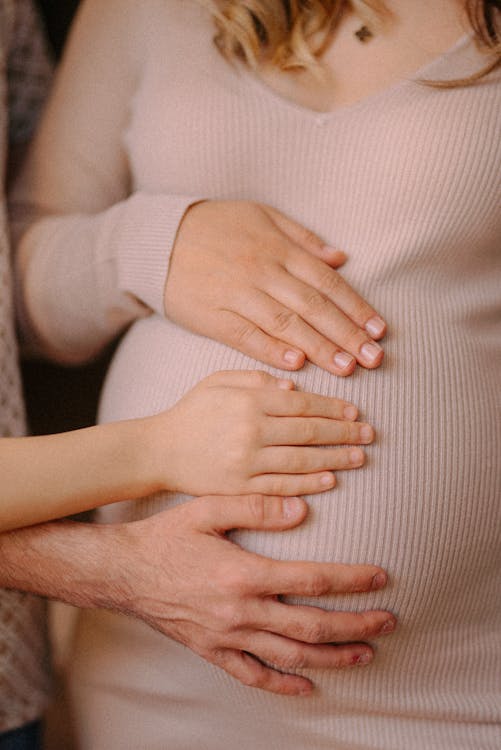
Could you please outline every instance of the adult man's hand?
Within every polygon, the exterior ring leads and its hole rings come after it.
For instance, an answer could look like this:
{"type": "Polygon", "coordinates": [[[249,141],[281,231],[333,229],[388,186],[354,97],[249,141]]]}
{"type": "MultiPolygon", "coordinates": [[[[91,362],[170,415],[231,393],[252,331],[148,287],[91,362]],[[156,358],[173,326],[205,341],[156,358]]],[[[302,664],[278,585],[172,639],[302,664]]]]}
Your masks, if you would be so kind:
{"type": "Polygon", "coordinates": [[[374,653],[370,645],[362,642],[393,630],[396,618],[388,611],[330,612],[314,607],[290,605],[280,601],[280,596],[314,596],[379,589],[386,584],[387,574],[377,566],[275,561],[245,551],[225,537],[227,531],[238,527],[272,531],[289,529],[303,522],[307,509],[304,500],[257,496],[199,498],[140,521],[120,524],[92,524],[61,521],[0,533],[0,587],[26,591],[87,608],[103,608],[135,616],[162,633],[188,646],[197,654],[220,667],[245,684],[278,693],[292,695],[305,694],[314,689],[309,679],[289,673],[301,668],[338,668],[370,663],[374,653]]]}
{"type": "Polygon", "coordinates": [[[289,673],[301,668],[338,668],[367,664],[373,659],[371,645],[359,642],[393,630],[396,618],[388,612],[372,611],[357,613],[325,611],[319,608],[284,604],[279,595],[308,596],[368,591],[385,586],[386,573],[377,566],[275,561],[243,550],[226,537],[227,530],[238,528],[278,531],[293,527],[304,521],[307,505],[298,498],[286,498],[255,496],[198,498],[143,521],[123,525],[122,568],[127,567],[127,597],[119,606],[150,624],[155,629],[184,644],[202,657],[225,670],[244,684],[281,694],[295,695],[310,693],[313,687],[309,679],[289,673]]]}

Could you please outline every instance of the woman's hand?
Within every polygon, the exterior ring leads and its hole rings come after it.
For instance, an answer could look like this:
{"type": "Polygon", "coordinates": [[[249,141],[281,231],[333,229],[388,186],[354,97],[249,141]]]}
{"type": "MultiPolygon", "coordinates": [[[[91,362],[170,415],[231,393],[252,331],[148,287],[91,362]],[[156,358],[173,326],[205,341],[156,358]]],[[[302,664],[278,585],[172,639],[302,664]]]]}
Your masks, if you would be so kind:
{"type": "Polygon", "coordinates": [[[346,612],[328,612],[316,607],[291,605],[279,601],[279,595],[310,596],[369,591],[382,588],[386,584],[387,574],[377,566],[277,561],[244,551],[225,537],[226,531],[236,528],[277,531],[293,528],[304,520],[307,508],[303,500],[257,496],[200,498],[138,522],[113,527],[121,537],[120,543],[114,545],[112,568],[120,569],[122,584],[115,585],[113,607],[138,617],[160,632],[184,644],[208,661],[220,667],[244,684],[281,694],[293,695],[308,694],[314,689],[310,679],[290,673],[302,668],[335,669],[369,663],[373,657],[372,646],[359,642],[393,631],[396,621],[392,614],[384,611],[346,612]]]}
{"type": "Polygon", "coordinates": [[[327,246],[314,234],[271,207],[247,201],[206,201],[191,206],[181,222],[172,254],[165,295],[165,308],[167,316],[187,328],[225,343],[255,358],[278,368],[294,370],[303,366],[305,357],[333,374],[346,376],[352,373],[357,362],[368,369],[380,366],[384,350],[375,342],[385,334],[386,326],[375,310],[360,297],[334,269],[346,260],[344,253],[327,246]]]}
{"type": "Polygon", "coordinates": [[[158,487],[195,495],[210,494],[242,494],[259,493],[275,495],[291,495],[321,492],[334,486],[335,478],[332,471],[357,468],[364,464],[364,451],[358,447],[346,447],[373,442],[374,432],[370,425],[354,421],[358,410],[346,402],[334,398],[294,391],[292,382],[277,379],[263,372],[253,371],[229,371],[217,373],[203,380],[168,411],[147,419],[141,446],[148,460],[153,460],[154,468],[149,470],[157,479],[158,487]]]}

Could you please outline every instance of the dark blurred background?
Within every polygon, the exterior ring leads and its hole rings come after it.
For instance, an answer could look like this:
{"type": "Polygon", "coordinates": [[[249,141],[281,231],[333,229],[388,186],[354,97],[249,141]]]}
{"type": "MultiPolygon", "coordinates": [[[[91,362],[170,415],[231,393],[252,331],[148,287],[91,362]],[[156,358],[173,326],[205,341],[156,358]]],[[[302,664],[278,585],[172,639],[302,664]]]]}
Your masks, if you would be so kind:
{"type": "MultiPolygon", "coordinates": [[[[112,352],[112,348],[96,361],[86,367],[72,368],[65,368],[38,361],[27,361],[22,364],[24,386],[30,431],[34,434],[44,434],[63,431],[91,425],[95,422],[98,396],[106,369],[112,352]]],[[[37,4],[44,22],[49,42],[55,61],[59,59],[70,24],[78,5],[78,0],[39,0],[37,4]]]]}
{"type": "Polygon", "coordinates": [[[66,37],[67,31],[75,11],[78,5],[78,0],[38,0],[37,4],[43,17],[45,24],[49,40],[55,55],[59,57],[66,37]]]}

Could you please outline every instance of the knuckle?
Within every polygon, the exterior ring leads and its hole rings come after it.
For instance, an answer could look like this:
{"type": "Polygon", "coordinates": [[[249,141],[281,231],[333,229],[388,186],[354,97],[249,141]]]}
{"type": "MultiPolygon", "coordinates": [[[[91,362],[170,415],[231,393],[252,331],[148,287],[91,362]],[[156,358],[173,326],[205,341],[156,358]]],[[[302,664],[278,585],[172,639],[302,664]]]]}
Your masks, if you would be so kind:
{"type": "Polygon", "coordinates": [[[330,296],[336,296],[338,293],[342,285],[342,279],[339,273],[327,266],[319,278],[319,285],[324,293],[330,296]]]}
{"type": "Polygon", "coordinates": [[[307,667],[307,660],[304,653],[304,649],[299,645],[290,645],[286,654],[274,662],[283,670],[290,672],[307,667]]]}
{"type": "Polygon", "coordinates": [[[224,669],[226,665],[228,660],[228,652],[226,648],[218,645],[214,645],[210,648],[197,651],[204,658],[205,658],[212,663],[224,669]]]}
{"type": "Polygon", "coordinates": [[[247,502],[249,511],[252,518],[255,522],[257,526],[262,526],[267,518],[266,503],[264,497],[258,494],[255,494],[247,496],[247,502]]]}
{"type": "Polygon", "coordinates": [[[304,243],[310,246],[319,247],[323,244],[317,235],[311,230],[306,227],[302,226],[300,231],[302,239],[304,243]]]}
{"type": "Polygon", "coordinates": [[[268,493],[279,496],[287,494],[288,490],[288,482],[285,477],[277,476],[269,476],[266,480],[266,489],[268,493]]]}
{"type": "Polygon", "coordinates": [[[267,687],[268,681],[265,674],[260,671],[253,670],[246,673],[239,679],[245,686],[263,689],[267,687]]]}
{"type": "Polygon", "coordinates": [[[296,327],[300,319],[297,313],[287,309],[276,312],[273,318],[273,329],[279,334],[283,334],[296,327]]]}
{"type": "Polygon", "coordinates": [[[309,394],[303,392],[297,391],[294,395],[296,411],[297,414],[302,415],[307,414],[310,404],[311,398],[309,394]]]}
{"type": "Polygon", "coordinates": [[[225,407],[233,417],[235,433],[235,444],[237,445],[241,442],[247,443],[255,439],[259,430],[259,426],[261,411],[258,400],[252,390],[247,391],[243,390],[235,393],[234,397],[226,400],[225,407]]]}
{"type": "Polygon", "coordinates": [[[227,453],[226,459],[226,464],[230,469],[231,474],[234,476],[246,475],[246,468],[249,464],[249,453],[248,446],[252,443],[252,438],[248,430],[242,428],[234,437],[234,443],[227,453]]]}
{"type": "Polygon", "coordinates": [[[340,420],[336,427],[337,431],[336,440],[335,445],[347,444],[351,444],[359,441],[359,430],[358,426],[354,426],[352,423],[346,422],[340,420]]]}
{"type": "Polygon", "coordinates": [[[258,388],[267,386],[271,380],[271,376],[267,373],[261,370],[257,370],[249,372],[249,384],[258,388]]]}
{"type": "Polygon", "coordinates": [[[238,566],[227,564],[220,568],[215,581],[215,586],[218,591],[222,592],[227,599],[226,604],[230,608],[229,612],[231,613],[231,608],[240,606],[241,600],[245,597],[249,590],[249,574],[245,565],[242,564],[238,566]]]}
{"type": "Polygon", "coordinates": [[[304,629],[304,640],[309,643],[324,643],[330,640],[330,636],[327,631],[326,625],[322,620],[317,618],[314,622],[308,624],[304,629]]]}
{"type": "Polygon", "coordinates": [[[318,428],[313,421],[307,421],[302,428],[301,433],[301,440],[303,445],[313,445],[318,443],[319,436],[318,432],[318,428]]]}
{"type": "MultiPolygon", "coordinates": [[[[261,597],[269,597],[271,589],[279,590],[279,586],[277,580],[277,571],[280,564],[276,559],[257,556],[253,556],[248,566],[248,580],[252,583],[249,583],[248,588],[251,595],[261,597]]],[[[273,598],[278,595],[274,593],[273,598]]]]}
{"type": "Polygon", "coordinates": [[[247,343],[251,339],[255,336],[256,330],[254,325],[244,320],[238,319],[234,319],[229,332],[229,337],[232,344],[237,347],[241,347],[247,343]]]}
{"type": "Polygon", "coordinates": [[[243,617],[242,612],[242,608],[237,601],[229,601],[231,602],[226,602],[217,607],[217,618],[220,624],[221,631],[229,632],[236,630],[241,626],[243,617]]]}
{"type": "Polygon", "coordinates": [[[327,298],[319,291],[311,289],[304,299],[304,304],[307,311],[315,316],[323,313],[329,306],[331,304],[327,298]]]}
{"type": "Polygon", "coordinates": [[[286,352],[282,342],[276,340],[270,336],[266,335],[262,341],[259,357],[263,362],[270,364],[278,368],[283,369],[283,353],[286,352]]]}
{"type": "Polygon", "coordinates": [[[324,574],[320,573],[316,573],[307,580],[306,579],[304,587],[305,595],[315,597],[325,595],[329,593],[331,589],[331,580],[324,574]]]}

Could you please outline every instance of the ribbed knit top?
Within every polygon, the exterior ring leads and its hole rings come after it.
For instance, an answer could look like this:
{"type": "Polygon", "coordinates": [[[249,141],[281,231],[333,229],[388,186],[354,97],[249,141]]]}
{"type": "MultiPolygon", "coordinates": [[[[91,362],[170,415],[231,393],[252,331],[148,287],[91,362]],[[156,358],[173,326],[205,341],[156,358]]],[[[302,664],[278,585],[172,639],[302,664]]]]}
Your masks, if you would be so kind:
{"type": "MultiPolygon", "coordinates": [[[[298,530],[279,534],[240,532],[234,536],[245,547],[276,558],[378,563],[388,570],[392,582],[383,592],[323,599],[321,605],[338,609],[389,608],[400,618],[397,633],[378,643],[376,659],[368,669],[311,674],[318,688],[312,697],[289,699],[247,689],[174,643],[164,641],[133,623],[119,625],[141,635],[150,660],[147,680],[132,639],[121,651],[111,630],[106,653],[121,653],[120,662],[107,657],[101,675],[108,684],[116,678],[124,691],[153,691],[158,718],[169,725],[169,747],[256,750],[424,750],[494,750],[501,746],[501,268],[499,207],[501,162],[499,110],[501,91],[498,72],[474,86],[441,90],[424,85],[419,80],[456,78],[478,69],[485,61],[470,36],[412,77],[358,103],[321,115],[281,98],[249,72],[228,65],[214,48],[209,15],[193,2],[130,2],[127,42],[136,66],[130,92],[115,91],[101,110],[100,82],[96,80],[86,139],[94,132],[92,145],[61,132],[69,161],[66,193],[53,199],[65,213],[85,211],[92,215],[47,219],[30,233],[47,247],[39,262],[47,268],[45,287],[31,286],[31,316],[44,306],[44,336],[61,350],[61,324],[76,349],[81,318],[72,324],[70,306],[58,311],[52,302],[57,262],[67,251],[69,237],[79,245],[79,264],[88,268],[104,257],[118,283],[161,312],[161,285],[153,276],[189,198],[252,199],[276,206],[350,255],[342,274],[388,321],[384,363],[376,372],[360,369],[344,380],[310,365],[293,377],[300,388],[351,400],[378,432],[364,469],[338,475],[337,489],[309,499],[310,517],[298,530]],[[121,150],[109,149],[112,118],[121,150]],[[74,168],[85,148],[85,171],[74,168]],[[90,125],[102,120],[105,136],[90,125]]],[[[170,405],[205,375],[220,369],[264,367],[235,351],[175,326],[157,313],[134,324],[122,341],[109,373],[100,409],[103,421],[152,413],[170,405]]],[[[131,519],[146,515],[184,498],[164,495],[103,510],[102,519],[131,519]]],[[[79,117],[78,95],[62,86],[54,112],[65,113],[65,96],[73,106],[66,119],[79,117]]],[[[76,307],[85,271],[72,286],[76,307]]],[[[107,29],[120,49],[116,27],[107,29]]],[[[99,659],[90,659],[99,673],[99,659]]]]}

